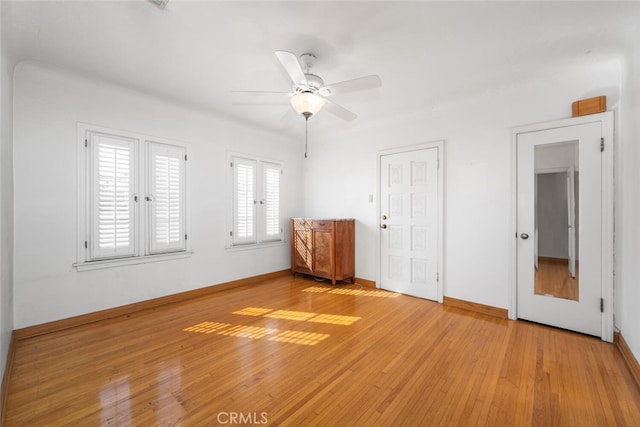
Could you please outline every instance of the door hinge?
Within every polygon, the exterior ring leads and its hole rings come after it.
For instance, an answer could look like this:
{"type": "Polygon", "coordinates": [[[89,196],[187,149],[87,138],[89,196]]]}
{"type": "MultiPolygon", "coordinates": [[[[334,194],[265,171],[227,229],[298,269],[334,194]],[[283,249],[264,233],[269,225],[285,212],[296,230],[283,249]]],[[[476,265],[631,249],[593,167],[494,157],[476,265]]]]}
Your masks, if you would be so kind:
{"type": "Polygon", "coordinates": [[[84,146],[87,147],[88,147],[88,141],[86,138],[84,141],[84,146]]]}
{"type": "Polygon", "coordinates": [[[231,230],[230,233],[229,233],[231,237],[233,236],[233,232],[231,230]]]}
{"type": "Polygon", "coordinates": [[[88,248],[88,242],[86,241],[84,241],[84,245],[85,249],[88,248]]]}
{"type": "Polygon", "coordinates": [[[230,167],[233,167],[233,162],[230,162],[230,167]]]}
{"type": "Polygon", "coordinates": [[[185,153],[184,160],[187,161],[187,156],[185,153]]]}
{"type": "Polygon", "coordinates": [[[187,235],[186,233],[185,235],[185,241],[186,241],[188,236],[187,235]]]}
{"type": "Polygon", "coordinates": [[[439,272],[437,272],[436,275],[436,281],[439,282],[439,272]]]}
{"type": "Polygon", "coordinates": [[[438,157],[437,162],[437,169],[441,168],[440,167],[440,161],[438,157]]]}
{"type": "Polygon", "coordinates": [[[604,150],[604,139],[605,138],[601,137],[600,146],[600,151],[603,152],[604,150]]]}
{"type": "Polygon", "coordinates": [[[604,300],[602,297],[600,300],[600,310],[602,314],[604,311],[604,300]]]}

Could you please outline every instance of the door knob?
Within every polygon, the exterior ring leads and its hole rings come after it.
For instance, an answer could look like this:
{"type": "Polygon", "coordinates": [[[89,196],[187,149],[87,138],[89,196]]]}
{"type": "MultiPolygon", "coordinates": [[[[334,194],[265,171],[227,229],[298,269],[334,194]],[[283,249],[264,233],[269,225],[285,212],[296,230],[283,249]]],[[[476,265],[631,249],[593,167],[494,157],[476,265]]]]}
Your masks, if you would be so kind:
{"type": "Polygon", "coordinates": [[[387,224],[383,224],[380,226],[382,229],[386,229],[387,228],[387,224]]]}
{"type": "Polygon", "coordinates": [[[524,240],[525,240],[529,238],[529,235],[526,233],[522,233],[520,237],[524,240]]]}

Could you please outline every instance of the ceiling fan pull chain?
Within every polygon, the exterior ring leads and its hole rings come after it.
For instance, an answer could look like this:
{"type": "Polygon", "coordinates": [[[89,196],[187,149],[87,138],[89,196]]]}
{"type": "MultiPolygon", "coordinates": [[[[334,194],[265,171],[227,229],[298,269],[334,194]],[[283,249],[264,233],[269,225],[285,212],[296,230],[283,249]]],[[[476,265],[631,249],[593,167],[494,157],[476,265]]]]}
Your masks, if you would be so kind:
{"type": "Polygon", "coordinates": [[[305,152],[304,157],[307,158],[307,154],[308,148],[307,150],[308,144],[308,115],[305,115],[305,152]]]}

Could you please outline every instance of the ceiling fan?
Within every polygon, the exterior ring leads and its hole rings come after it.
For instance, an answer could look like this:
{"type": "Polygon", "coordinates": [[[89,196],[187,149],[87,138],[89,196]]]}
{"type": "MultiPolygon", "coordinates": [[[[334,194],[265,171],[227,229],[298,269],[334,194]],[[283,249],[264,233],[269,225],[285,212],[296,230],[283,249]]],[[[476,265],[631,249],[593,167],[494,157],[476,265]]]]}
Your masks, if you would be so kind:
{"type": "Polygon", "coordinates": [[[310,53],[301,54],[299,59],[293,52],[277,50],[275,55],[291,79],[293,89],[289,92],[252,91],[235,91],[234,93],[248,98],[259,99],[266,99],[279,98],[284,101],[288,98],[292,108],[307,119],[324,108],[329,112],[346,121],[353,121],[357,115],[329,99],[334,95],[380,87],[382,83],[380,77],[376,75],[367,76],[328,85],[324,83],[323,79],[310,71],[316,62],[316,56],[310,53]]]}

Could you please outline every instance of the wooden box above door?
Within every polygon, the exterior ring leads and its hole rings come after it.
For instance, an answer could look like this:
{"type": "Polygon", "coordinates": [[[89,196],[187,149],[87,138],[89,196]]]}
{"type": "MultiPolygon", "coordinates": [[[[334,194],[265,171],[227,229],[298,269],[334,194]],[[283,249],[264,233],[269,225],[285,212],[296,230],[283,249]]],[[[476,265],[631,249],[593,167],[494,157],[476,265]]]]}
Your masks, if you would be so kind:
{"type": "Polygon", "coordinates": [[[572,103],[572,117],[576,117],[604,112],[606,111],[606,96],[600,96],[576,101],[572,103]]]}
{"type": "Polygon", "coordinates": [[[301,273],[331,280],[333,285],[339,280],[348,280],[353,282],[355,271],[355,221],[351,219],[329,219],[291,218],[291,266],[292,274],[301,273]]]}

